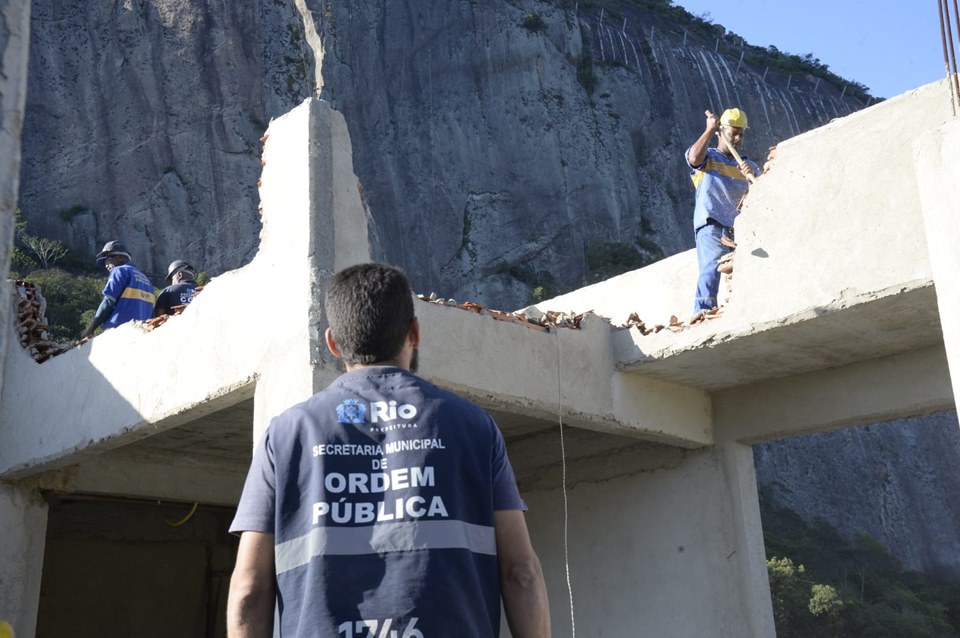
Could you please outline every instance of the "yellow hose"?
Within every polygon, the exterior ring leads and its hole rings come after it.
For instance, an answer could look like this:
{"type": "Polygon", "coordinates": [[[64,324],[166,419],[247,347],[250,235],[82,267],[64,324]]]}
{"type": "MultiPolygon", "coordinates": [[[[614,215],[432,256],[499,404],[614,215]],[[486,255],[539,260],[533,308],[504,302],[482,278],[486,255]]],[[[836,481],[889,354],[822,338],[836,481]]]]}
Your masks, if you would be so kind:
{"type": "MultiPolygon", "coordinates": [[[[190,520],[190,519],[195,513],[198,507],[198,503],[194,503],[189,513],[185,517],[178,521],[172,521],[168,519],[164,519],[166,524],[172,527],[178,527],[190,520]]],[[[0,634],[0,638],[2,638],[2,634],[0,634]]]]}

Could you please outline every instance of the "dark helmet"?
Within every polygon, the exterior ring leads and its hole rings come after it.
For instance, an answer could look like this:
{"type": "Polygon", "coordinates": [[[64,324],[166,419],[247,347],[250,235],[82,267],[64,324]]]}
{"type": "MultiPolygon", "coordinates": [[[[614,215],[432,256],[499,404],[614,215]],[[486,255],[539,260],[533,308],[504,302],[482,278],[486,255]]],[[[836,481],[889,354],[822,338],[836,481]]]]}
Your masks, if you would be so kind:
{"type": "Polygon", "coordinates": [[[104,244],[102,251],[96,255],[96,262],[99,267],[104,267],[107,258],[120,255],[124,256],[129,260],[130,256],[124,243],[120,241],[109,241],[104,244]]]}
{"type": "Polygon", "coordinates": [[[172,281],[172,277],[178,272],[185,271],[192,275],[193,275],[195,271],[194,267],[184,260],[176,260],[170,263],[165,280],[169,283],[172,281]]]}

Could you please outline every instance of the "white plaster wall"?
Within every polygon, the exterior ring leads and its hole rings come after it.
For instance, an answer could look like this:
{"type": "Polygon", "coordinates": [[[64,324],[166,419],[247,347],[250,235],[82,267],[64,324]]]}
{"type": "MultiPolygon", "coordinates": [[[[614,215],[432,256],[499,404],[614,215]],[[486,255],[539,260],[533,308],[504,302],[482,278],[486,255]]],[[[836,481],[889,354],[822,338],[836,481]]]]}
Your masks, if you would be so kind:
{"type": "Polygon", "coordinates": [[[31,638],[35,632],[41,580],[47,519],[47,505],[37,491],[0,482],[0,619],[10,623],[18,636],[31,638]]]}
{"type": "MultiPolygon", "coordinates": [[[[587,637],[655,636],[659,638],[687,638],[694,636],[741,638],[774,636],[755,489],[752,460],[731,474],[717,448],[664,455],[661,466],[635,470],[627,476],[610,477],[610,463],[598,458],[572,469],[569,475],[569,559],[577,635],[587,637]],[[755,517],[757,527],[751,531],[742,527],[755,517]],[[753,488],[742,494],[743,484],[753,488]]],[[[555,636],[571,636],[563,540],[563,495],[560,489],[541,489],[523,493],[529,508],[527,518],[534,544],[544,566],[555,636]]],[[[627,467],[632,463],[618,452],[618,463],[627,467]]]]}
{"type": "Polygon", "coordinates": [[[960,320],[960,282],[957,275],[960,271],[960,225],[957,220],[960,206],[960,121],[955,119],[942,127],[927,131],[913,145],[913,155],[916,161],[916,170],[930,259],[934,277],[944,342],[946,348],[954,397],[960,396],[960,320]]]}
{"type": "Polygon", "coordinates": [[[21,133],[23,121],[29,47],[30,0],[0,0],[0,28],[3,32],[0,42],[0,128],[0,387],[3,382],[3,360],[11,333],[8,326],[12,316],[9,300],[10,291],[6,283],[13,240],[14,214],[17,204],[21,154],[21,133]]]}

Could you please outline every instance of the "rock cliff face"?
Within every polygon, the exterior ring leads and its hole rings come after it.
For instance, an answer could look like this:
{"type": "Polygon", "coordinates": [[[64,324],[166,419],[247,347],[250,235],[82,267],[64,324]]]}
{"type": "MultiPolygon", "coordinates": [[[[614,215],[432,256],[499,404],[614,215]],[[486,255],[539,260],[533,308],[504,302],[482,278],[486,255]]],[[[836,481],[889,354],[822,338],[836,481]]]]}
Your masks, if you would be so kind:
{"type": "Polygon", "coordinates": [[[270,119],[297,104],[306,92],[297,15],[285,2],[238,3],[221,0],[207,2],[135,0],[92,2],[81,0],[42,0],[33,3],[27,106],[23,137],[20,203],[33,233],[62,238],[76,255],[93,255],[107,239],[121,238],[127,242],[137,263],[159,282],[171,260],[183,256],[216,273],[238,266],[254,256],[259,228],[256,185],[260,169],[260,138],[270,119]]]}
{"type": "Polygon", "coordinates": [[[762,160],[769,145],[860,107],[828,85],[751,68],[658,16],[624,4],[615,15],[592,9],[572,10],[541,2],[335,2],[308,0],[249,3],[124,0],[97,2],[37,0],[34,5],[21,205],[36,232],[65,238],[74,252],[90,254],[105,240],[123,236],[146,271],[159,274],[174,257],[186,256],[213,273],[238,266],[251,258],[257,243],[256,190],[260,136],[270,118],[281,114],[316,88],[347,118],[356,151],[356,166],[382,239],[382,256],[407,268],[417,289],[509,307],[525,306],[535,284],[579,286],[590,272],[586,251],[591,241],[618,242],[647,260],[691,247],[691,191],[681,153],[703,129],[703,110],[739,105],[752,115],[747,148],[762,160]]]}
{"type": "Polygon", "coordinates": [[[692,247],[692,190],[682,155],[703,130],[704,112],[738,104],[752,116],[747,148],[763,161],[768,146],[860,107],[833,89],[787,78],[737,64],[737,60],[714,52],[715,42],[686,36],[679,27],[628,4],[619,5],[616,17],[599,9],[563,9],[545,2],[442,2],[334,3],[305,0],[307,20],[314,20],[323,39],[322,94],[347,118],[356,150],[356,166],[381,233],[384,258],[407,268],[417,289],[514,308],[528,304],[532,285],[543,284],[580,285],[592,271],[586,251],[593,240],[625,244],[648,260],[692,247]]]}
{"type": "MultiPolygon", "coordinates": [[[[751,115],[746,150],[761,162],[768,146],[862,107],[862,103],[809,76],[789,76],[739,63],[739,52],[631,4],[611,5],[614,10],[529,0],[344,2],[325,0],[264,0],[250,4],[216,0],[34,0],[20,200],[33,232],[65,240],[75,254],[91,257],[105,240],[123,238],[139,264],[159,283],[169,260],[188,258],[212,275],[245,264],[258,248],[259,139],[269,121],[317,90],[344,114],[351,131],[355,165],[375,221],[376,255],[408,269],[416,289],[511,309],[528,304],[533,287],[575,287],[602,273],[604,263],[617,255],[632,267],[692,247],[692,192],[682,154],[703,129],[703,112],[738,105],[751,115]]],[[[817,437],[757,447],[758,474],[776,502],[810,517],[821,515],[848,532],[866,530],[891,547],[908,565],[942,573],[958,566],[957,514],[931,481],[933,467],[951,467],[957,452],[957,428],[944,427],[932,445],[917,433],[936,429],[919,426],[846,431],[840,459],[833,439],[817,437]]]]}
{"type": "Polygon", "coordinates": [[[960,509],[960,475],[957,471],[957,460],[960,456],[960,432],[956,412],[843,430],[753,446],[760,491],[770,506],[791,509],[809,522],[820,516],[849,538],[864,531],[880,542],[907,567],[943,579],[960,578],[960,509]]]}

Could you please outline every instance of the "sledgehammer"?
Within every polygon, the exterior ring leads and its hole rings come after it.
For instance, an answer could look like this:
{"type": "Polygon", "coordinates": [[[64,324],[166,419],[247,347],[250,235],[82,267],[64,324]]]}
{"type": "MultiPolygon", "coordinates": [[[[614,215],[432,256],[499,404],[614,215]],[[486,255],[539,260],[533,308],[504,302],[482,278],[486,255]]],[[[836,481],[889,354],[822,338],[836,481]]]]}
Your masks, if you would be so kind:
{"type": "MultiPolygon", "coordinates": [[[[719,130],[717,130],[716,133],[717,137],[722,140],[733,156],[736,162],[741,166],[746,164],[736,149],[723,138],[719,130]]],[[[755,183],[756,179],[754,175],[748,173],[745,175],[747,180],[751,184],[755,183]]],[[[705,116],[710,117],[714,117],[713,113],[709,110],[705,110],[705,116]]]]}

